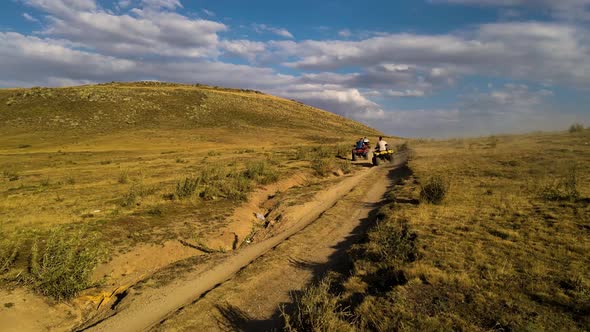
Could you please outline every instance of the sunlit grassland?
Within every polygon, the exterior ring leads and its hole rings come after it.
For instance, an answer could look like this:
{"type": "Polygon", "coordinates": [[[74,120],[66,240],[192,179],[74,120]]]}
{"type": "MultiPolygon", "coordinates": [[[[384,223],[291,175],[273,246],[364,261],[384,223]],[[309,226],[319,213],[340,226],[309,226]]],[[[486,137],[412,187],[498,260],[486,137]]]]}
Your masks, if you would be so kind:
{"type": "MultiPolygon", "coordinates": [[[[172,239],[191,238],[202,232],[221,227],[234,208],[240,205],[251,191],[297,172],[313,173],[310,168],[314,159],[336,159],[341,142],[350,142],[359,135],[378,134],[373,130],[349,120],[296,102],[245,90],[153,83],[116,83],[96,86],[53,89],[0,89],[0,218],[0,286],[7,283],[31,285],[41,293],[58,299],[71,297],[90,285],[87,276],[97,262],[142,243],[160,243],[172,239]],[[66,256],[61,260],[51,260],[55,252],[66,256]],[[71,275],[72,284],[58,283],[71,275]]],[[[339,167],[338,161],[330,161],[331,171],[339,167]]]]}
{"type": "Polygon", "coordinates": [[[523,330],[528,331],[587,330],[590,325],[590,205],[590,131],[578,131],[571,133],[537,134],[440,141],[416,140],[410,143],[414,150],[414,156],[409,165],[413,173],[390,194],[392,201],[381,210],[380,221],[369,233],[368,240],[352,250],[353,272],[333,276],[317,286],[312,287],[298,299],[297,311],[287,316],[290,328],[327,330],[344,322],[352,324],[351,330],[523,330]],[[419,194],[432,176],[439,176],[448,183],[448,192],[438,204],[427,203],[419,194]]]}

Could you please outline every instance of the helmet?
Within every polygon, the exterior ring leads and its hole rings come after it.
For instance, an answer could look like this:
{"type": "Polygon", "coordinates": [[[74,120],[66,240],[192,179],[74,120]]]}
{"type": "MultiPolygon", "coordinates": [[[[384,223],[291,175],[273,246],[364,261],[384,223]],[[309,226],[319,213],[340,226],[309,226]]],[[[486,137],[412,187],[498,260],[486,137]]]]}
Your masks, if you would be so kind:
{"type": "Polygon", "coordinates": [[[365,138],[364,138],[363,142],[365,143],[369,143],[369,139],[365,138]]]}

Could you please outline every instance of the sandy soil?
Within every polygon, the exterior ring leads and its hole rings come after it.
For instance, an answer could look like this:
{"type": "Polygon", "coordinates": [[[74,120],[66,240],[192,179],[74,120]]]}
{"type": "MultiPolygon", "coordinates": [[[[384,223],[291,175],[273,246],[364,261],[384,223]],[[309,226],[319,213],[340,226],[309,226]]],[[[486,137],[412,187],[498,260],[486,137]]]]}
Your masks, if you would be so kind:
{"type": "Polygon", "coordinates": [[[186,246],[175,240],[169,240],[160,245],[156,244],[142,244],[137,246],[130,251],[116,256],[109,262],[101,265],[96,268],[91,279],[97,281],[103,279],[108,284],[112,286],[128,285],[133,284],[140,280],[148,274],[168,265],[180,260],[197,255],[202,255],[201,251],[186,246]]]}
{"type": "Polygon", "coordinates": [[[235,249],[234,246],[241,243],[251,234],[253,227],[262,222],[256,216],[256,214],[266,215],[269,209],[265,209],[264,204],[274,195],[279,192],[283,192],[295,186],[304,185],[307,181],[307,174],[303,173],[298,173],[288,178],[265,186],[258,190],[248,197],[248,202],[237,208],[228,220],[228,224],[223,228],[215,230],[214,233],[204,235],[202,244],[211,249],[228,251],[235,249]]]}
{"type": "Polygon", "coordinates": [[[62,303],[57,304],[53,303],[33,294],[29,291],[21,288],[12,290],[0,290],[0,331],[6,332],[41,331],[60,331],[67,330],[71,326],[64,326],[64,322],[75,322],[80,321],[79,311],[69,305],[62,303]]]}

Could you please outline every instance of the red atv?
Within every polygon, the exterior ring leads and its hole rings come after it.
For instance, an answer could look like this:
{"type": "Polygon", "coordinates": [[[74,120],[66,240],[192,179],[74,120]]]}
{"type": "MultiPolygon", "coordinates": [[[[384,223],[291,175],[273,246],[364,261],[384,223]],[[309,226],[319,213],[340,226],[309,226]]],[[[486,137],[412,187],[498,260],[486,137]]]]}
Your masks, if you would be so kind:
{"type": "Polygon", "coordinates": [[[368,154],[370,149],[368,145],[364,144],[363,144],[362,148],[358,148],[355,144],[353,151],[352,149],[352,161],[356,161],[357,159],[357,157],[362,157],[366,160],[368,160],[369,156],[368,154]]]}

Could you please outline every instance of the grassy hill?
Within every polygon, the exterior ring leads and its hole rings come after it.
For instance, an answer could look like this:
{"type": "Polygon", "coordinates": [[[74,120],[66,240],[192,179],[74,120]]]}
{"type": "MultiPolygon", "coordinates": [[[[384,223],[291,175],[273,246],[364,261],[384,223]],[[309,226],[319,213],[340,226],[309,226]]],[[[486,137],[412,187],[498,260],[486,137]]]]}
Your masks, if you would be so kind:
{"type": "Polygon", "coordinates": [[[167,83],[147,82],[138,83],[114,83],[79,87],[59,88],[7,89],[0,90],[0,129],[11,132],[28,132],[32,130],[44,132],[58,131],[63,134],[74,134],[87,135],[134,130],[157,129],[184,129],[225,128],[232,131],[264,128],[289,130],[296,137],[304,133],[317,131],[319,136],[333,135],[338,136],[355,133],[378,134],[375,130],[337,115],[311,107],[295,101],[280,98],[250,90],[216,88],[200,85],[193,86],[167,83]]]}
{"type": "Polygon", "coordinates": [[[193,239],[201,233],[223,225],[228,214],[256,188],[298,172],[325,174],[348,165],[334,157],[338,154],[347,155],[353,140],[360,136],[378,136],[379,132],[349,119],[299,103],[254,91],[168,83],[141,82],[137,83],[116,83],[60,88],[1,89],[0,94],[0,241],[0,284],[27,284],[40,293],[57,298],[69,298],[89,285],[88,275],[97,262],[142,243],[160,243],[172,239],[193,239]]]}

